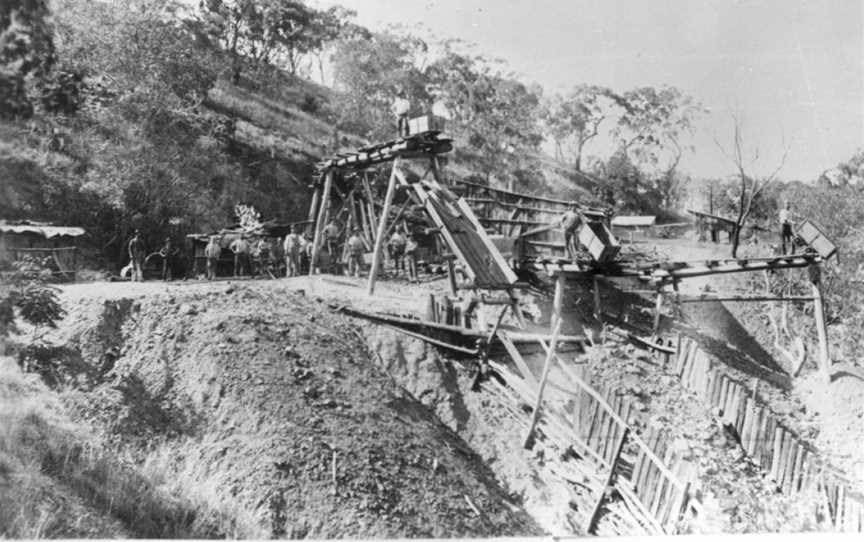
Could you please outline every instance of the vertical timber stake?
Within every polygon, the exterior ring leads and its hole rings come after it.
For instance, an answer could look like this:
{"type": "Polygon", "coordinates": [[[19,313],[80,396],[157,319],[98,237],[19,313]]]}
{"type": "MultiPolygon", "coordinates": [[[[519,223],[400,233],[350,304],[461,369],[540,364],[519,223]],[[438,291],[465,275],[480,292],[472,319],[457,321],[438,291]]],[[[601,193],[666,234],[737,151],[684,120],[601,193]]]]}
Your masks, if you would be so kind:
{"type": "Polygon", "coordinates": [[[655,310],[653,328],[653,332],[656,334],[659,330],[661,318],[662,305],[663,299],[663,285],[661,282],[657,289],[655,306],[655,310]]]}
{"type": "Polygon", "coordinates": [[[556,323],[551,340],[550,347],[545,360],[540,382],[538,388],[537,400],[532,415],[528,430],[523,445],[525,449],[532,449],[534,441],[533,435],[534,430],[539,419],[540,410],[542,402],[542,397],[550,368],[557,348],[557,342],[561,326],[561,321],[559,317],[556,323]]]}
{"type": "Polygon", "coordinates": [[[382,246],[383,247],[389,210],[395,190],[396,176],[396,172],[401,160],[397,157],[393,164],[382,211],[377,230],[373,255],[372,265],[370,271],[368,286],[368,295],[374,294],[374,288],[376,276],[380,262],[382,246]]]}
{"type": "Polygon", "coordinates": [[[561,318],[563,303],[563,295],[565,282],[565,278],[563,274],[559,274],[556,278],[556,283],[553,301],[553,313],[551,321],[551,325],[554,330],[561,318]]]}
{"type": "Polygon", "coordinates": [[[602,321],[601,314],[602,314],[601,301],[599,286],[599,279],[596,274],[593,278],[593,290],[594,312],[594,316],[598,321],[602,321]]]}
{"type": "Polygon", "coordinates": [[[816,280],[812,280],[812,288],[814,307],[814,315],[816,322],[819,345],[819,353],[820,369],[826,383],[830,383],[830,359],[827,338],[827,334],[823,303],[819,281],[818,272],[815,272],[810,275],[816,275],[816,280]]]}
{"type": "Polygon", "coordinates": [[[311,257],[309,275],[313,276],[320,252],[322,240],[321,238],[324,225],[326,210],[329,207],[330,193],[333,181],[333,174],[332,170],[328,170],[325,174],[325,181],[323,191],[321,198],[321,207],[318,213],[313,242],[313,249],[311,257]]]}
{"type": "Polygon", "coordinates": [[[452,256],[447,257],[447,267],[448,279],[451,292],[453,296],[457,296],[457,285],[455,271],[454,261],[455,255],[450,255],[452,256]]]}

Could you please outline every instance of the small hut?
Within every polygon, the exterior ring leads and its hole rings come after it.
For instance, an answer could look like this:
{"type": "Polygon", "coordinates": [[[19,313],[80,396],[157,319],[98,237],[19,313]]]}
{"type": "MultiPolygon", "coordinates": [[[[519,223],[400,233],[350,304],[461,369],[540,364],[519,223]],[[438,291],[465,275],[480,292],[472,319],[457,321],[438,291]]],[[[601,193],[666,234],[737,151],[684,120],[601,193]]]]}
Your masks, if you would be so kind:
{"type": "Polygon", "coordinates": [[[57,226],[44,222],[22,220],[18,221],[0,221],[0,267],[4,267],[29,255],[46,261],[55,278],[62,280],[75,280],[77,265],[77,238],[85,234],[85,230],[79,227],[57,226]]]}

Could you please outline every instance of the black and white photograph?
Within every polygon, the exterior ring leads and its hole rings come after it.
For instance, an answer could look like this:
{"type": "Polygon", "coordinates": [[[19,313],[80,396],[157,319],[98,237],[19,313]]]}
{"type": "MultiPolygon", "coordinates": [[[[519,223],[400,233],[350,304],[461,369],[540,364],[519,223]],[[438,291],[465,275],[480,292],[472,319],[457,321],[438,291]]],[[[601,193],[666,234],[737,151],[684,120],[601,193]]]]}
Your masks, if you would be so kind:
{"type": "Polygon", "coordinates": [[[0,539],[566,539],[699,537],[862,536],[864,526],[864,2],[848,0],[0,0],[0,539]]]}

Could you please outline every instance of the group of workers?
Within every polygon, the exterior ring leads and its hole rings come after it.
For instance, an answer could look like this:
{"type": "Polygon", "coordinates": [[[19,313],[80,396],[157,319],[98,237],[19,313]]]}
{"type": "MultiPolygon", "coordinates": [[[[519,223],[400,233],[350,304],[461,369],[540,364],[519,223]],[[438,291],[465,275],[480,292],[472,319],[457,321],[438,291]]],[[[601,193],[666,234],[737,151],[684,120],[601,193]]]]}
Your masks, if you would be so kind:
{"type": "MultiPolygon", "coordinates": [[[[409,280],[417,282],[417,256],[418,244],[413,234],[407,233],[398,227],[388,240],[386,246],[389,259],[393,266],[394,272],[398,275],[399,271],[407,272],[409,280]]],[[[350,276],[359,277],[364,266],[364,256],[368,251],[368,247],[362,236],[360,228],[354,228],[345,242],[345,254],[347,262],[347,271],[350,276]]],[[[337,260],[340,253],[339,244],[341,230],[337,222],[333,221],[327,224],[323,231],[327,250],[331,263],[337,260]]]]}
{"type": "MultiPolygon", "coordinates": [[[[261,238],[253,244],[246,235],[241,234],[227,246],[234,256],[234,276],[266,274],[290,277],[298,276],[309,272],[313,257],[313,242],[308,234],[302,235],[298,228],[292,225],[284,238],[261,238]]],[[[345,241],[343,253],[341,239],[342,232],[337,221],[332,221],[324,228],[322,248],[327,254],[326,262],[321,254],[315,267],[332,269],[344,252],[348,275],[359,277],[364,267],[364,254],[369,251],[359,229],[354,229],[345,241]]],[[[395,272],[407,272],[410,280],[417,281],[417,254],[418,244],[413,236],[397,229],[387,241],[387,251],[395,272]]],[[[217,266],[222,254],[223,237],[214,234],[209,240],[204,250],[206,261],[206,278],[213,280],[217,274],[217,266]]]]}
{"type": "MultiPolygon", "coordinates": [[[[129,265],[132,281],[140,282],[144,280],[143,269],[147,258],[146,249],[139,230],[135,230],[133,236],[128,245],[128,253],[130,261],[129,265]]],[[[161,248],[157,253],[162,259],[161,278],[164,281],[169,281],[173,279],[173,270],[176,256],[178,252],[174,246],[170,238],[166,238],[161,248]]]]}
{"type": "MultiPolygon", "coordinates": [[[[308,236],[301,235],[292,225],[284,238],[269,238],[261,237],[254,241],[252,236],[241,234],[231,241],[227,248],[233,255],[234,264],[233,269],[233,277],[263,275],[282,276],[284,267],[284,276],[297,276],[306,271],[311,260],[311,251],[312,243],[308,236]]],[[[222,255],[223,236],[213,235],[209,239],[204,251],[206,262],[206,277],[211,280],[216,278],[218,263],[222,255]]]]}

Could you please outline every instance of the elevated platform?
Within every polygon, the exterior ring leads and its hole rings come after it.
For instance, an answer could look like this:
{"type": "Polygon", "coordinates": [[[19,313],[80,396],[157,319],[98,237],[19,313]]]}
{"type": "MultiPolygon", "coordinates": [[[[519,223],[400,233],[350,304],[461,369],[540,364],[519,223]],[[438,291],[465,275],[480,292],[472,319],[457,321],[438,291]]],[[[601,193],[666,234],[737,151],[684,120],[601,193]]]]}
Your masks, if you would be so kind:
{"type": "Polygon", "coordinates": [[[316,164],[319,173],[332,169],[353,170],[360,170],[378,164],[394,160],[399,157],[404,158],[415,158],[427,156],[433,156],[450,152],[453,148],[451,139],[442,136],[440,131],[429,131],[359,149],[355,152],[344,153],[316,164]]]}

